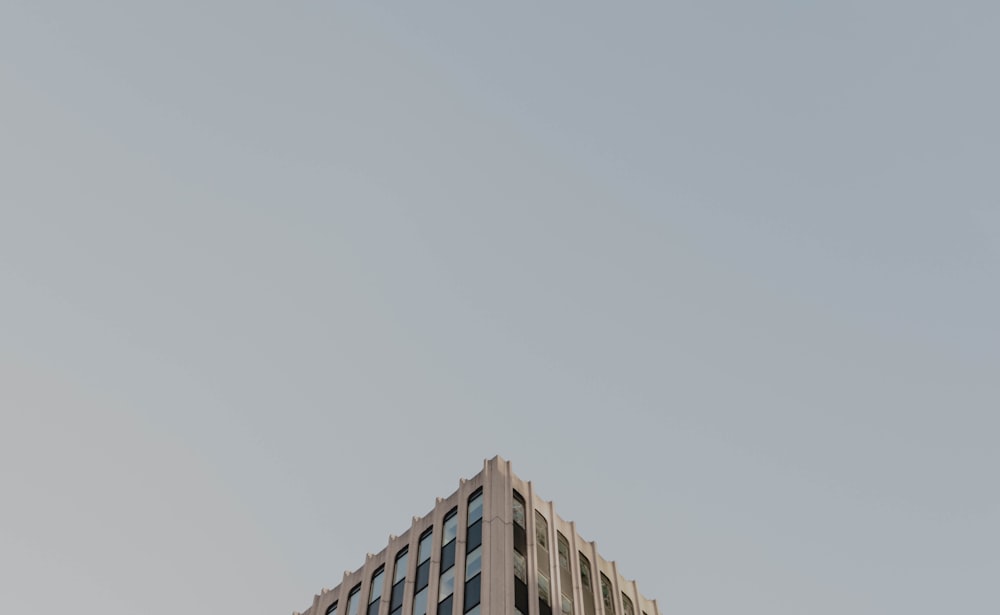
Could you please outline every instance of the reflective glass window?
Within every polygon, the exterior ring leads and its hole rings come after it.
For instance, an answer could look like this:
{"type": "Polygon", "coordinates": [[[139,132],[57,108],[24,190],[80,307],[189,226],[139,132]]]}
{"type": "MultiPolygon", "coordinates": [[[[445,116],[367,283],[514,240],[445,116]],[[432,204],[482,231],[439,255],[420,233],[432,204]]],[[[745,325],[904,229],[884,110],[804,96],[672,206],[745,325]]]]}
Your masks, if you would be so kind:
{"type": "Polygon", "coordinates": [[[444,545],[455,539],[457,535],[457,510],[453,509],[444,520],[443,530],[442,545],[444,545]]]}
{"type": "Polygon", "coordinates": [[[404,548],[396,557],[394,566],[395,566],[393,581],[394,584],[404,579],[407,573],[408,553],[408,548],[404,548]]]}
{"type": "Polygon", "coordinates": [[[453,567],[441,574],[439,586],[439,601],[453,594],[455,586],[455,568],[453,567]]]}
{"type": "Polygon", "coordinates": [[[482,549],[480,547],[467,555],[466,564],[465,579],[467,580],[480,573],[481,569],[481,561],[482,549]]]}
{"type": "Polygon", "coordinates": [[[336,615],[338,606],[336,602],[326,609],[326,615],[336,615]]]}
{"type": "Polygon", "coordinates": [[[348,598],[347,615],[357,615],[359,606],[358,594],[360,593],[360,584],[351,590],[348,598]]]}
{"type": "Polygon", "coordinates": [[[537,511],[535,511],[535,521],[536,543],[539,547],[548,550],[548,527],[547,522],[543,516],[537,511]]]}
{"type": "Polygon", "coordinates": [[[623,614],[626,615],[634,615],[633,610],[633,605],[629,597],[622,592],[623,614]]]}
{"type": "Polygon", "coordinates": [[[431,530],[429,530],[422,535],[418,546],[418,564],[423,562],[429,559],[431,555],[432,541],[433,536],[431,530]]]}
{"type": "Polygon", "coordinates": [[[427,611],[428,597],[428,588],[425,587],[415,594],[413,604],[413,615],[426,615],[427,611]]]}
{"type": "Polygon", "coordinates": [[[603,574],[600,575],[601,587],[601,592],[605,610],[605,615],[614,615],[615,611],[613,599],[612,586],[610,580],[603,574]]]}
{"type": "Polygon", "coordinates": [[[592,585],[590,565],[589,560],[581,553],[579,557],[580,569],[581,583],[586,592],[592,592],[592,585]]]}
{"type": "Polygon", "coordinates": [[[480,491],[470,499],[468,505],[468,518],[467,525],[470,526],[474,523],[482,518],[483,506],[483,496],[482,491],[480,491]]]}
{"type": "Polygon", "coordinates": [[[546,575],[539,573],[538,576],[538,585],[539,599],[547,604],[551,604],[550,584],[549,579],[546,575]]]}
{"type": "Polygon", "coordinates": [[[369,604],[373,603],[380,599],[381,597],[383,586],[384,568],[380,569],[373,575],[370,588],[369,604]]]}
{"type": "Polygon", "coordinates": [[[557,532],[557,543],[559,567],[563,570],[570,570],[569,549],[569,543],[565,536],[557,532]]]}
{"type": "Polygon", "coordinates": [[[527,566],[525,557],[516,551],[513,553],[514,571],[515,577],[523,582],[527,583],[527,566]]]}
{"type": "Polygon", "coordinates": [[[513,522],[523,528],[526,528],[526,522],[525,503],[515,491],[513,502],[513,522]]]}

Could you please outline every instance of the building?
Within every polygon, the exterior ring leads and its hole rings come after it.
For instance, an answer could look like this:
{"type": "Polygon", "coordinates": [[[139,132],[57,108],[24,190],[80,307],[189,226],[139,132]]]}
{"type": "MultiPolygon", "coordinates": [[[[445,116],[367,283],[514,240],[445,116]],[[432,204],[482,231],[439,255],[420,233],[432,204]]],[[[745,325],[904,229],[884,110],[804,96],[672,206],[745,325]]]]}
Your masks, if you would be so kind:
{"type": "Polygon", "coordinates": [[[364,566],[353,572],[346,572],[339,586],[314,596],[312,606],[300,615],[584,615],[660,615],[656,601],[643,598],[635,584],[619,575],[616,564],[599,556],[595,543],[580,538],[573,523],[556,516],[552,504],[536,496],[532,484],[513,475],[509,462],[497,457],[485,462],[483,470],[473,478],[461,480],[458,490],[447,498],[438,498],[434,509],[423,517],[414,517],[407,533],[391,537],[388,546],[377,554],[369,554],[364,566]]]}

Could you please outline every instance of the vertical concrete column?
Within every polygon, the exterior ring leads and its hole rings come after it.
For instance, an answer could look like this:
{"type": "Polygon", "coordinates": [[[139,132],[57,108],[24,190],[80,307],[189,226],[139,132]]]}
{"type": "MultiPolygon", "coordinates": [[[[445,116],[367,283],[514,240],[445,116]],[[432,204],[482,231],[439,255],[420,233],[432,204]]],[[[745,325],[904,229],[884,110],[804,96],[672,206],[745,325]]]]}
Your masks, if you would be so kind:
{"type": "Polygon", "coordinates": [[[512,511],[513,500],[512,493],[513,487],[510,463],[499,457],[495,457],[484,464],[484,495],[483,562],[482,611],[483,615],[512,615],[514,607],[512,511]]]}

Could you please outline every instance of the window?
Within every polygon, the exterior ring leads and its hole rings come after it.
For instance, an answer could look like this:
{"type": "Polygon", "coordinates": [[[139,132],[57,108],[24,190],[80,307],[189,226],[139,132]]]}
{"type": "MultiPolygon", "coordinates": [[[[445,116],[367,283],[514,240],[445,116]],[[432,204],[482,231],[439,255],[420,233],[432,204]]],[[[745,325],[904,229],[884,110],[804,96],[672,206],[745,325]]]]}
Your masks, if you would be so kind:
{"type": "Polygon", "coordinates": [[[527,581],[527,566],[525,557],[515,551],[513,559],[514,571],[514,575],[516,579],[526,583],[527,581]]]}
{"type": "Polygon", "coordinates": [[[613,600],[612,586],[610,581],[603,573],[600,574],[601,586],[601,592],[605,611],[605,615],[615,615],[615,610],[613,600]]]}
{"type": "Polygon", "coordinates": [[[482,490],[475,492],[470,499],[468,505],[466,547],[467,554],[471,552],[480,546],[482,542],[482,490]]]}
{"type": "Polygon", "coordinates": [[[350,591],[348,598],[347,613],[349,615],[358,615],[358,594],[360,593],[361,585],[359,584],[350,591]]]}
{"type": "Polygon", "coordinates": [[[552,615],[552,603],[550,587],[550,577],[551,569],[550,556],[548,550],[548,524],[545,518],[539,511],[534,510],[534,526],[536,542],[536,552],[537,574],[539,615],[552,615]]]}
{"type": "Polygon", "coordinates": [[[595,610],[594,593],[590,565],[589,560],[581,553],[579,553],[580,576],[582,588],[584,615],[595,615],[595,610]]]}
{"type": "Polygon", "coordinates": [[[514,553],[513,555],[514,593],[514,606],[517,613],[524,615],[529,614],[528,601],[527,568],[526,559],[526,547],[527,541],[526,534],[525,503],[523,498],[517,491],[513,491],[512,514],[513,521],[512,528],[514,553]]]}
{"type": "Polygon", "coordinates": [[[428,560],[431,554],[432,536],[432,530],[427,530],[421,537],[418,547],[418,563],[422,563],[428,560]]]}
{"type": "Polygon", "coordinates": [[[540,572],[538,575],[538,586],[539,600],[547,604],[551,604],[550,582],[548,577],[540,572]]]}
{"type": "Polygon", "coordinates": [[[415,587],[415,591],[419,591],[427,586],[429,581],[429,576],[432,539],[432,530],[427,530],[421,537],[418,546],[418,564],[416,572],[415,587]]]}
{"type": "Polygon", "coordinates": [[[557,551],[561,590],[561,610],[564,615],[572,615],[573,608],[572,587],[573,589],[572,574],[570,564],[570,549],[568,539],[561,533],[557,531],[557,551]]]}
{"type": "Polygon", "coordinates": [[[543,516],[537,511],[535,511],[535,525],[536,543],[539,548],[548,550],[548,527],[547,522],[543,516]]]}
{"type": "Polygon", "coordinates": [[[515,494],[513,506],[513,522],[521,527],[526,527],[526,522],[525,505],[523,499],[521,499],[519,495],[515,494]]]}
{"type": "Polygon", "coordinates": [[[466,580],[465,588],[463,610],[466,615],[471,611],[479,607],[480,598],[479,598],[481,589],[480,585],[482,577],[478,575],[467,581],[466,580]]]}
{"type": "Polygon", "coordinates": [[[568,571],[570,570],[569,547],[568,541],[564,535],[557,532],[557,540],[558,560],[560,569],[568,571]]]}
{"type": "Polygon", "coordinates": [[[591,575],[589,560],[584,555],[580,554],[581,583],[585,591],[591,591],[592,586],[591,575]]]}
{"type": "Polygon", "coordinates": [[[468,505],[468,526],[482,519],[483,507],[483,498],[482,491],[480,490],[470,498],[468,505]]]}
{"type": "Polygon", "coordinates": [[[425,531],[420,538],[417,550],[417,564],[412,615],[426,615],[428,602],[428,588],[433,532],[433,528],[425,531]]]}
{"type": "Polygon", "coordinates": [[[480,602],[481,582],[480,574],[482,563],[482,526],[483,496],[481,488],[475,492],[468,501],[466,547],[467,553],[466,558],[463,612],[467,614],[474,609],[478,610],[478,606],[480,602]]]}
{"type": "Polygon", "coordinates": [[[439,600],[442,600],[453,594],[455,586],[455,568],[453,567],[441,574],[439,586],[439,600]]]}
{"type": "Polygon", "coordinates": [[[381,568],[374,573],[371,582],[369,600],[367,615],[377,615],[379,610],[381,596],[382,594],[384,575],[384,568],[381,568]]]}
{"type": "Polygon", "coordinates": [[[457,509],[454,509],[448,513],[444,520],[442,544],[446,544],[455,539],[457,534],[457,509]]]}
{"type": "Polygon", "coordinates": [[[426,586],[415,594],[413,604],[413,615],[426,615],[427,611],[428,595],[428,589],[426,586]]]}
{"type": "Polygon", "coordinates": [[[335,602],[330,606],[328,607],[326,611],[326,615],[336,615],[337,611],[338,604],[339,603],[335,602]]]}
{"type": "Polygon", "coordinates": [[[405,580],[407,572],[408,554],[408,548],[404,547],[396,556],[394,566],[393,583],[390,598],[390,615],[398,615],[401,611],[403,603],[403,596],[405,588],[405,580]]]}
{"type": "Polygon", "coordinates": [[[455,564],[455,554],[457,530],[457,509],[452,509],[445,517],[443,527],[440,568],[443,571],[448,569],[455,564]]]}
{"type": "Polygon", "coordinates": [[[395,559],[393,581],[394,585],[399,582],[405,580],[407,570],[408,556],[408,547],[404,547],[397,555],[395,559]]]}
{"type": "Polygon", "coordinates": [[[455,586],[455,558],[457,530],[457,507],[446,513],[443,523],[443,530],[440,563],[441,575],[439,579],[439,601],[437,611],[438,615],[451,615],[453,597],[455,586]]]}
{"type": "Polygon", "coordinates": [[[475,549],[473,552],[467,555],[466,566],[465,579],[470,579],[481,572],[481,559],[482,551],[481,547],[475,549]]]}
{"type": "Polygon", "coordinates": [[[633,605],[629,597],[622,592],[623,615],[634,615],[633,605]]]}

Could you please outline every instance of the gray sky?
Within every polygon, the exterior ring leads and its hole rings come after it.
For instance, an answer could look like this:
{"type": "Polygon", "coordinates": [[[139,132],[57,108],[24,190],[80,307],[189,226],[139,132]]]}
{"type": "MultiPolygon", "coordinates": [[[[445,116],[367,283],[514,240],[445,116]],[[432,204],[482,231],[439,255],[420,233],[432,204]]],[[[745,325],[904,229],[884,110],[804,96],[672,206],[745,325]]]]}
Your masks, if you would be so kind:
{"type": "Polygon", "coordinates": [[[0,2],[0,565],[0,613],[71,607],[78,614],[290,613],[355,567],[496,453],[504,457],[669,614],[997,613],[1000,609],[1000,493],[997,488],[1000,367],[1000,135],[999,10],[994,2],[824,2],[490,3],[32,2],[0,2]]]}

